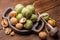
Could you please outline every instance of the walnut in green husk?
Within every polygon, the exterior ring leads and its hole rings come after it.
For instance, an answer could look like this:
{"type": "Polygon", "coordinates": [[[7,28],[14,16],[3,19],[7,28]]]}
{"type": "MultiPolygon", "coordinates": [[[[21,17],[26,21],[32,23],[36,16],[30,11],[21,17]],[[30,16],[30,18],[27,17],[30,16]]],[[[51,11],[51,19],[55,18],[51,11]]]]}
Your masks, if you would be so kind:
{"type": "Polygon", "coordinates": [[[33,25],[33,22],[31,20],[27,20],[26,24],[24,24],[24,28],[29,29],[31,29],[33,25]]]}
{"type": "Polygon", "coordinates": [[[35,22],[37,19],[38,18],[37,15],[33,14],[32,14],[31,18],[32,22],[35,22]]]}
{"type": "Polygon", "coordinates": [[[18,4],[15,6],[15,10],[17,13],[21,13],[21,12],[24,7],[22,4],[18,4]]]}
{"type": "Polygon", "coordinates": [[[31,11],[32,11],[33,14],[35,11],[34,5],[27,5],[26,8],[27,8],[31,11]]]}
{"type": "Polygon", "coordinates": [[[49,15],[47,15],[45,16],[42,17],[47,21],[49,19],[49,15]]]}
{"type": "Polygon", "coordinates": [[[23,8],[22,11],[22,15],[27,18],[29,19],[32,15],[32,11],[31,11],[27,8],[23,8]]]}
{"type": "Polygon", "coordinates": [[[18,14],[16,17],[16,19],[19,21],[22,17],[23,19],[23,15],[22,14],[18,14]]]}

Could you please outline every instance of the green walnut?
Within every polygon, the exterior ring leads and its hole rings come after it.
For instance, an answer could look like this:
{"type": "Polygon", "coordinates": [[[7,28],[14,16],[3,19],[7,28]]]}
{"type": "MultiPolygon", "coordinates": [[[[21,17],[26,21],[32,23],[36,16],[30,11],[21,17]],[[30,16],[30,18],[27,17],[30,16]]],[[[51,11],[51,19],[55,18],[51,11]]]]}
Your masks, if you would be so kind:
{"type": "Polygon", "coordinates": [[[31,19],[34,23],[37,19],[38,18],[37,15],[33,14],[32,13],[31,19]]]}
{"type": "Polygon", "coordinates": [[[22,11],[22,15],[27,18],[30,18],[32,14],[32,10],[31,12],[28,8],[23,8],[22,11]]]}
{"type": "Polygon", "coordinates": [[[35,11],[35,9],[33,5],[27,5],[26,8],[27,8],[31,11],[32,11],[33,14],[35,11]]]}
{"type": "Polygon", "coordinates": [[[49,18],[49,16],[47,15],[42,17],[47,21],[49,18]]]}
{"type": "Polygon", "coordinates": [[[21,13],[17,15],[16,18],[18,21],[22,18],[23,18],[23,15],[21,13]]]}
{"type": "Polygon", "coordinates": [[[31,29],[33,25],[33,22],[31,20],[27,20],[26,25],[25,23],[24,28],[29,29],[31,29]]]}
{"type": "Polygon", "coordinates": [[[15,10],[17,13],[21,13],[21,12],[24,7],[22,4],[18,4],[15,6],[15,10]]]}

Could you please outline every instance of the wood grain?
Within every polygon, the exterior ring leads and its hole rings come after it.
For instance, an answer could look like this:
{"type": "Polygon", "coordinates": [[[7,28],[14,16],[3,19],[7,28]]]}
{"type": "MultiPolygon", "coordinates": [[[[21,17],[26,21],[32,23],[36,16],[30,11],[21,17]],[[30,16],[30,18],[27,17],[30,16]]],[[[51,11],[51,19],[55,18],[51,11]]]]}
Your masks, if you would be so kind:
{"type": "MultiPolygon", "coordinates": [[[[35,7],[37,12],[43,12],[41,11],[49,9],[48,11],[45,11],[49,13],[51,17],[55,19],[57,23],[57,27],[59,31],[57,35],[58,36],[52,37],[48,36],[47,39],[48,40],[60,40],[60,0],[52,0],[54,1],[48,0],[0,0],[0,23],[2,20],[2,15],[5,9],[9,7],[13,7],[17,4],[20,3],[24,5],[25,6],[29,4],[32,4],[36,2],[35,7]],[[50,7],[52,6],[52,9],[50,9],[48,8],[50,7]],[[45,4],[45,5],[44,6],[44,4],[45,4]],[[59,6],[56,6],[57,5],[59,6]],[[57,7],[54,7],[55,6],[57,7]]],[[[0,40],[40,40],[40,39],[36,34],[26,35],[28,36],[24,35],[19,35],[17,34],[14,36],[13,37],[9,35],[5,35],[3,30],[0,30],[0,40]]],[[[3,28],[1,26],[0,24],[0,28],[3,28]]]]}

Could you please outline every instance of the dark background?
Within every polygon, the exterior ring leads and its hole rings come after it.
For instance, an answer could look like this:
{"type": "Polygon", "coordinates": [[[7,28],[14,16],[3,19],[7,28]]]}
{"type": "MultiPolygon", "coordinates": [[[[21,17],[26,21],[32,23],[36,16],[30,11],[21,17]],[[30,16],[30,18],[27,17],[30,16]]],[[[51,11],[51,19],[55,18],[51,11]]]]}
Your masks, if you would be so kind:
{"type": "MultiPolygon", "coordinates": [[[[25,5],[25,6],[29,4],[33,4],[34,2],[36,2],[35,7],[37,12],[41,12],[45,10],[45,8],[49,8],[49,5],[51,5],[51,3],[53,8],[48,10],[48,11],[45,12],[48,12],[52,18],[54,18],[56,21],[57,22],[57,27],[59,32],[57,33],[57,36],[55,38],[49,36],[47,37],[47,40],[60,40],[60,0],[57,0],[58,2],[55,1],[55,0],[0,0],[0,23],[2,21],[2,15],[5,9],[9,7],[14,7],[16,4],[20,3],[22,4],[25,5]],[[55,1],[56,3],[53,2],[49,2],[49,1],[55,1]],[[48,3],[46,5],[43,4],[48,3]],[[56,6],[55,8],[54,6],[56,6]],[[44,3],[44,2],[46,2],[44,3]],[[37,2],[36,1],[37,1],[37,2]],[[54,4],[53,3],[54,3],[54,4]],[[57,5],[57,6],[56,6],[57,5]]],[[[40,40],[40,38],[36,35],[35,34],[27,35],[27,36],[24,36],[24,35],[19,35],[17,34],[16,35],[12,37],[12,36],[9,35],[5,35],[3,30],[0,30],[0,40],[40,40]]],[[[0,28],[2,28],[0,24],[0,28]]]]}

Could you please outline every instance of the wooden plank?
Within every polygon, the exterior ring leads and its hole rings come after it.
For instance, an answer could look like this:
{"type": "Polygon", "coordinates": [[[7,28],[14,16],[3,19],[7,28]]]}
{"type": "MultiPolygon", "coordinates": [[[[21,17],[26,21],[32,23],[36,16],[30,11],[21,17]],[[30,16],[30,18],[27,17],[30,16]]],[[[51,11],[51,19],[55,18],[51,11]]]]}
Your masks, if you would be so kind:
{"type": "Polygon", "coordinates": [[[36,1],[34,4],[37,12],[41,12],[39,13],[46,11],[59,5],[60,4],[60,0],[50,0],[46,1],[36,1]]]}
{"type": "MultiPolygon", "coordinates": [[[[8,7],[14,7],[16,4],[21,3],[24,5],[33,4],[34,2],[38,2],[37,3],[35,6],[37,12],[39,12],[41,9],[42,11],[41,12],[43,12],[43,10],[46,10],[45,8],[51,9],[49,7],[52,5],[52,6],[56,4],[57,5],[59,5],[60,4],[60,0],[55,0],[58,2],[53,1],[52,3],[50,0],[37,0],[39,1],[35,0],[28,0],[30,1],[26,0],[0,0],[0,23],[2,21],[2,17],[1,19],[3,11],[8,7]],[[47,4],[48,6],[46,6],[47,4]],[[48,3],[48,1],[49,1],[49,2],[48,3]],[[46,2],[47,2],[47,3],[46,4],[46,2]],[[42,4],[42,5],[41,6],[41,4],[42,4]],[[47,7],[44,7],[45,6],[47,7]],[[50,5],[50,6],[49,6],[49,5],[50,5]]],[[[26,36],[17,34],[16,35],[12,37],[13,36],[7,35],[5,35],[3,30],[0,30],[0,40],[40,40],[40,39],[36,34],[26,35],[28,36],[24,35],[26,36]]],[[[49,36],[48,35],[47,40],[60,40],[60,6],[54,8],[52,7],[54,9],[48,10],[48,12],[51,16],[53,18],[56,20],[58,29],[59,30],[58,34],[59,35],[54,38],[49,36]],[[56,14],[57,13],[59,14],[56,14]]],[[[1,29],[1,25],[0,27],[1,29]]]]}

